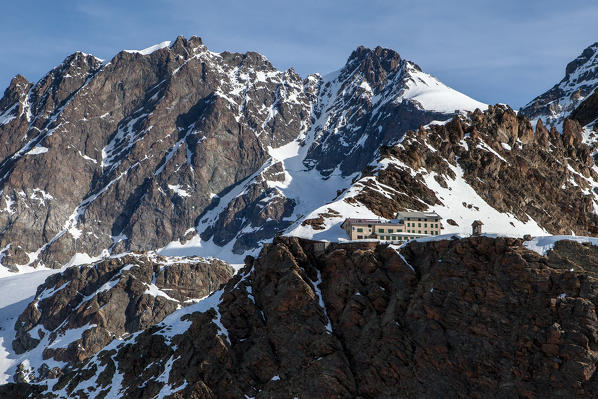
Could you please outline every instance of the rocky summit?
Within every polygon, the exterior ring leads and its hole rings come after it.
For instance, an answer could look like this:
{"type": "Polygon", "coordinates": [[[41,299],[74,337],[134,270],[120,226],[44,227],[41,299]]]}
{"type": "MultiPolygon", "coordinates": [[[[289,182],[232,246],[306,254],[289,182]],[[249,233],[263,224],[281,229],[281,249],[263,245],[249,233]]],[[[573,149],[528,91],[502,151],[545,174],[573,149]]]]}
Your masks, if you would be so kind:
{"type": "Polygon", "coordinates": [[[314,242],[293,238],[279,238],[265,247],[257,258],[248,258],[244,269],[209,299],[176,312],[157,325],[107,347],[61,376],[35,385],[15,384],[2,387],[3,392],[32,392],[38,398],[81,398],[122,396],[128,398],[228,398],[251,397],[370,398],[379,397],[409,398],[566,397],[595,397],[598,393],[595,347],[598,342],[598,323],[595,310],[598,282],[596,278],[597,247],[566,241],[557,242],[545,257],[531,251],[521,239],[478,237],[411,243],[400,249],[374,243],[332,244],[326,248],[314,242]]]}

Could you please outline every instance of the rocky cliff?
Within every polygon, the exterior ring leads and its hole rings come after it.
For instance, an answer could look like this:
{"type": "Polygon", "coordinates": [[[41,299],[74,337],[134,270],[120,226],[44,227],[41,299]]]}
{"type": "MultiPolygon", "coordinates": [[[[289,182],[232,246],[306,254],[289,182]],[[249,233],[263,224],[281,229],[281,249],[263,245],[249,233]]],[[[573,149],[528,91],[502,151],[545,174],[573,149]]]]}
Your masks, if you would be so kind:
{"type": "Polygon", "coordinates": [[[594,131],[598,130],[598,124],[595,122],[598,122],[598,91],[594,91],[594,93],[588,97],[570,114],[570,118],[575,120],[579,122],[582,126],[587,126],[588,130],[592,129],[594,131]]]}
{"type": "Polygon", "coordinates": [[[10,385],[0,388],[5,392],[35,392],[31,397],[94,398],[118,396],[128,398],[167,397],[171,398],[306,397],[502,398],[595,397],[598,393],[595,350],[598,340],[598,320],[595,310],[598,294],[595,266],[598,259],[597,247],[562,240],[544,257],[526,248],[522,239],[477,237],[413,243],[399,249],[373,243],[322,245],[294,238],[279,238],[265,247],[256,259],[248,258],[246,267],[219,291],[203,301],[175,313],[161,323],[121,341],[117,341],[58,379],[36,386],[10,385]]]}

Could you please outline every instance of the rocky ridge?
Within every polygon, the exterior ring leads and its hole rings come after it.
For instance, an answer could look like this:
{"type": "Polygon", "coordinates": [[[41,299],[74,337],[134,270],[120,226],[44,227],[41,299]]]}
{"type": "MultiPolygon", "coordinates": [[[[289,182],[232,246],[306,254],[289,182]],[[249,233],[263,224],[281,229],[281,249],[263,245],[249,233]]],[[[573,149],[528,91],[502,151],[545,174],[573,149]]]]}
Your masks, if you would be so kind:
{"type": "Polygon", "coordinates": [[[597,247],[560,240],[545,257],[527,249],[521,239],[474,237],[411,243],[399,249],[373,243],[332,244],[328,247],[298,238],[279,238],[264,248],[257,259],[248,258],[246,267],[219,291],[203,301],[170,315],[164,322],[111,345],[65,375],[41,385],[12,384],[1,387],[2,392],[33,392],[34,397],[83,398],[119,397],[151,398],[157,395],[171,398],[306,397],[438,397],[459,398],[506,397],[595,397],[598,387],[594,349],[598,341],[598,325],[595,308],[598,290],[594,266],[598,260],[597,247]]]}
{"type": "Polygon", "coordinates": [[[407,133],[397,145],[380,147],[378,160],[370,165],[353,185],[334,200],[306,216],[301,223],[292,227],[289,234],[310,237],[344,236],[339,227],[343,220],[342,215],[350,214],[374,217],[393,218],[396,212],[406,210],[435,211],[444,217],[445,233],[469,232],[473,220],[483,220],[489,233],[498,232],[541,235],[562,234],[592,235],[598,228],[598,219],[594,211],[598,208],[598,169],[595,158],[596,144],[589,143],[581,126],[575,120],[565,120],[562,134],[554,128],[548,130],[540,120],[534,129],[527,119],[505,106],[491,106],[488,111],[455,116],[449,123],[431,125],[407,133]]]}
{"type": "Polygon", "coordinates": [[[214,259],[188,258],[164,258],[159,256],[143,254],[130,254],[88,265],[71,267],[62,272],[50,276],[37,290],[35,297],[15,323],[16,336],[12,344],[14,351],[23,361],[15,372],[15,380],[20,381],[35,381],[60,376],[65,368],[80,362],[93,355],[113,340],[122,338],[160,322],[172,312],[192,304],[209,295],[230,279],[234,271],[227,263],[214,259]]]}

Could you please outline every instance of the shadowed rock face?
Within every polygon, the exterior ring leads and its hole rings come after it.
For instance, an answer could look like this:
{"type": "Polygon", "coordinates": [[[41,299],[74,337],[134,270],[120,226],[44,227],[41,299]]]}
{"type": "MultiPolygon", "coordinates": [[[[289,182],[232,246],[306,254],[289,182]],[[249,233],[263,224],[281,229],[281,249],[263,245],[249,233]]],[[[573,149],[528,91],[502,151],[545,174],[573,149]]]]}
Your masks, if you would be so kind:
{"type": "MultiPolygon", "coordinates": [[[[165,258],[138,254],[105,260],[88,266],[73,267],[50,277],[38,289],[34,299],[20,316],[15,325],[16,337],[12,345],[17,354],[29,353],[33,358],[38,351],[46,362],[57,361],[72,365],[93,355],[113,340],[147,328],[161,321],[169,314],[210,294],[233,275],[233,269],[227,264],[216,259],[184,258],[166,260],[165,258]]],[[[50,371],[56,376],[63,372],[59,369],[49,370],[42,365],[39,369],[29,371],[33,379],[46,378],[50,371]]]]}
{"type": "MultiPolygon", "coordinates": [[[[559,242],[545,258],[524,248],[520,239],[478,237],[431,242],[411,242],[399,251],[373,243],[329,246],[323,253],[314,249],[314,243],[293,238],[279,238],[269,245],[220,291],[209,299],[212,305],[197,304],[184,315],[169,319],[169,325],[158,325],[99,354],[61,378],[51,389],[61,397],[102,397],[122,381],[122,397],[150,398],[161,392],[173,392],[172,398],[305,397],[321,398],[336,397],[476,398],[499,397],[595,397],[598,392],[594,348],[598,343],[598,321],[595,310],[598,292],[595,267],[598,263],[598,248],[570,242],[559,242]],[[93,392],[83,387],[91,385],[97,388],[93,392]]],[[[9,385],[0,389],[23,389],[27,387],[9,385]]]]}
{"type": "MultiPolygon", "coordinates": [[[[571,113],[570,118],[576,120],[583,126],[585,126],[593,122],[598,121],[598,92],[595,92],[585,100],[571,113]]],[[[594,131],[598,126],[598,124],[594,124],[594,131]]]]}

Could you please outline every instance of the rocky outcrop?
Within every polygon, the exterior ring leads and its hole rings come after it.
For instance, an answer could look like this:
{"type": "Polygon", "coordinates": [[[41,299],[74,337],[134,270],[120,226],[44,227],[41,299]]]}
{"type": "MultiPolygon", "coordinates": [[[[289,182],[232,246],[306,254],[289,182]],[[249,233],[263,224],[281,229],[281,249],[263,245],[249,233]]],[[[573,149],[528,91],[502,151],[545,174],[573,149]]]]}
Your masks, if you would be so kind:
{"type": "MultiPolygon", "coordinates": [[[[592,148],[583,143],[581,126],[575,120],[565,120],[563,134],[553,129],[549,132],[540,121],[534,131],[526,119],[505,106],[491,106],[487,112],[474,112],[467,117],[457,116],[449,123],[409,132],[399,145],[381,148],[379,164],[384,166],[373,169],[353,186],[357,194],[344,201],[362,204],[382,217],[392,218],[396,212],[408,209],[424,211],[435,205],[443,205],[445,200],[430,188],[432,182],[447,190],[459,185],[468,184],[488,205],[502,213],[514,215],[523,223],[532,219],[551,234],[570,234],[591,235],[598,224],[594,209],[598,194],[595,189],[598,178],[592,148]]],[[[465,207],[468,199],[463,198],[465,207]]]]}
{"type": "Polygon", "coordinates": [[[148,398],[167,392],[172,398],[303,397],[405,397],[409,398],[594,397],[598,392],[594,347],[598,340],[598,319],[595,312],[598,284],[593,266],[598,260],[598,248],[571,242],[558,242],[545,258],[525,248],[521,239],[477,237],[430,242],[412,242],[398,251],[376,243],[332,244],[323,252],[314,250],[314,243],[293,238],[278,238],[273,245],[266,246],[257,259],[249,259],[244,270],[208,300],[186,309],[184,313],[104,351],[64,376],[48,390],[60,397],[94,398],[109,395],[148,398]]]}
{"type": "MultiPolygon", "coordinates": [[[[171,259],[137,254],[104,260],[88,266],[72,267],[50,277],[38,289],[34,299],[20,316],[15,325],[16,337],[12,345],[17,354],[24,354],[24,358],[36,358],[39,354],[45,363],[71,365],[81,361],[96,353],[114,339],[118,339],[158,323],[174,311],[191,304],[215,291],[233,275],[233,269],[226,263],[213,259],[171,259]]],[[[62,372],[61,367],[50,369],[43,364],[34,370],[26,370],[30,380],[47,378],[49,373],[53,373],[54,378],[62,372]]]]}
{"type": "Polygon", "coordinates": [[[212,239],[216,245],[224,246],[235,239],[232,250],[234,253],[241,254],[248,250],[255,249],[259,242],[273,237],[292,223],[288,219],[292,215],[296,204],[295,200],[286,197],[275,185],[285,181],[287,174],[281,162],[267,164],[260,172],[246,187],[241,194],[235,197],[225,205],[223,210],[210,223],[206,223],[208,227],[199,236],[206,241],[212,239]]]}

